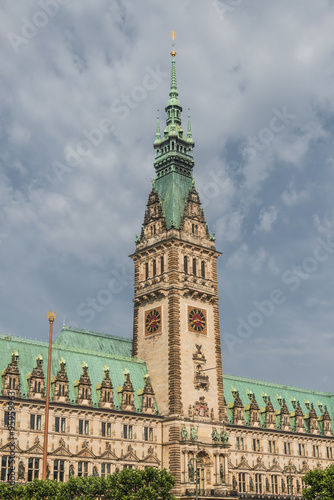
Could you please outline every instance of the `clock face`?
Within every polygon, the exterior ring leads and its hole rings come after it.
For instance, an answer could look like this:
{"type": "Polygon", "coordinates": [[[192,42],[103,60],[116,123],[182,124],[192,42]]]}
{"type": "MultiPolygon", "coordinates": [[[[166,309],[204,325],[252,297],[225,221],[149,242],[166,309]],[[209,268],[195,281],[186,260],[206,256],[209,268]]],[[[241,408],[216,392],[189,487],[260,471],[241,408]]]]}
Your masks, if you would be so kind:
{"type": "Polygon", "coordinates": [[[193,308],[189,306],[188,307],[188,327],[190,332],[206,334],[207,333],[206,328],[206,311],[202,309],[197,308],[193,308]]]}
{"type": "Polygon", "coordinates": [[[161,307],[147,311],[145,314],[145,332],[146,336],[155,333],[160,333],[161,331],[161,307]]]}

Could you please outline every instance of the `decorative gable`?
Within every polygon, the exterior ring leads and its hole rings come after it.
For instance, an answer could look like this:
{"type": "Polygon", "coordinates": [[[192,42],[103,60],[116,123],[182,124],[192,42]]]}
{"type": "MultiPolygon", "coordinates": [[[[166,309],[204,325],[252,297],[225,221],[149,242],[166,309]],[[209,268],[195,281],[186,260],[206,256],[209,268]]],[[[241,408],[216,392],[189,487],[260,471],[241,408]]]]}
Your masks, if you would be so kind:
{"type": "Polygon", "coordinates": [[[293,429],[297,432],[305,432],[304,419],[303,411],[302,411],[299,400],[297,403],[296,409],[294,413],[295,425],[295,429],[293,429]]]}
{"type": "Polygon", "coordinates": [[[323,430],[323,434],[327,436],[331,436],[333,433],[332,434],[331,424],[331,420],[326,404],[324,413],[321,418],[322,422],[323,430]]]}
{"type": "Polygon", "coordinates": [[[63,357],[59,360],[60,370],[55,377],[53,377],[51,381],[51,385],[53,393],[52,401],[57,402],[69,403],[70,401],[68,394],[69,394],[68,382],[68,378],[66,370],[66,363],[63,357]]]}
{"type": "Polygon", "coordinates": [[[128,452],[123,458],[122,456],[122,460],[127,461],[133,462],[137,462],[141,461],[139,459],[134,452],[133,449],[132,445],[130,444],[128,447],[128,452]]]}
{"type": "Polygon", "coordinates": [[[1,375],[1,379],[3,387],[1,394],[4,396],[9,396],[9,391],[11,391],[11,395],[15,394],[16,398],[21,396],[20,389],[20,378],[18,365],[19,363],[19,358],[18,351],[14,350],[12,354],[11,362],[3,372],[1,375]]]}
{"type": "Polygon", "coordinates": [[[271,401],[270,396],[268,396],[268,397],[265,409],[265,422],[266,428],[270,428],[272,429],[276,428],[275,415],[275,413],[273,405],[271,401]]]}
{"type": "Polygon", "coordinates": [[[88,364],[84,361],[82,365],[83,374],[81,376],[79,380],[74,383],[77,395],[76,402],[79,405],[83,405],[92,406],[91,389],[91,381],[88,372],[88,364]]]}
{"type": "Polygon", "coordinates": [[[59,456],[72,457],[72,453],[70,452],[68,448],[66,448],[64,439],[62,437],[59,441],[59,447],[55,450],[53,451],[53,455],[59,456]]]}
{"type": "Polygon", "coordinates": [[[260,427],[259,407],[255,397],[255,393],[254,395],[253,393],[249,410],[250,414],[250,426],[255,427],[260,427]]]}
{"type": "Polygon", "coordinates": [[[282,404],[282,406],[280,412],[280,420],[281,430],[287,431],[291,430],[290,420],[290,416],[289,412],[285,399],[283,399],[282,404]]]}
{"type": "Polygon", "coordinates": [[[234,391],[233,416],[233,423],[237,425],[243,425],[245,424],[243,408],[243,404],[240,397],[239,392],[240,391],[234,391]]]}
{"type": "Polygon", "coordinates": [[[88,446],[89,444],[87,440],[85,440],[82,444],[82,450],[76,454],[76,457],[81,458],[96,458],[96,457],[92,451],[88,446]]]}
{"type": "Polygon", "coordinates": [[[99,408],[109,408],[114,409],[113,396],[113,386],[110,377],[109,372],[109,368],[106,364],[103,369],[104,373],[104,378],[101,384],[98,383],[97,390],[99,397],[99,408]]]}
{"type": "Polygon", "coordinates": [[[118,393],[121,397],[121,410],[126,411],[135,411],[134,398],[134,389],[132,383],[130,379],[130,374],[127,370],[124,375],[125,375],[125,382],[123,386],[122,386],[118,389],[118,393]]]}
{"type": "Polygon", "coordinates": [[[40,353],[36,358],[36,366],[31,373],[28,374],[27,378],[29,390],[28,398],[45,399],[44,387],[45,385],[44,380],[43,363],[43,359],[40,353]]]}
{"type": "Polygon", "coordinates": [[[154,398],[155,397],[150,378],[148,374],[146,375],[145,376],[145,385],[142,394],[142,406],[141,410],[143,413],[147,413],[151,414],[155,413],[154,398]]]}

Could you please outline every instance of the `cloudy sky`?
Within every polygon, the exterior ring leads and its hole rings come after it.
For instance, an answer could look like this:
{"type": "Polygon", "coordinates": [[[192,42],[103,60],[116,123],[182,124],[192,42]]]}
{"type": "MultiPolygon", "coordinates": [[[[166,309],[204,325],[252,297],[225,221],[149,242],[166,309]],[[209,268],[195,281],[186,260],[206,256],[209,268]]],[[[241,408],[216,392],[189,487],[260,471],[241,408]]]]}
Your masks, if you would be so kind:
{"type": "Polygon", "coordinates": [[[133,263],[128,257],[134,250],[134,241],[143,221],[144,211],[153,176],[153,146],[157,109],[163,126],[170,78],[171,29],[176,31],[177,77],[184,124],[188,107],[191,111],[196,167],[194,174],[211,232],[215,232],[217,249],[224,253],[219,262],[219,288],[224,372],[232,374],[332,392],[334,344],[334,215],[333,208],[334,36],[334,2],[330,0],[283,0],[279,2],[232,0],[133,1],[111,0],[45,0],[22,2],[5,1],[0,5],[1,53],[0,244],[1,288],[0,333],[46,340],[48,335],[47,310],[52,307],[58,314],[54,331],[59,334],[64,316],[68,325],[130,337],[132,333],[133,263]]]}

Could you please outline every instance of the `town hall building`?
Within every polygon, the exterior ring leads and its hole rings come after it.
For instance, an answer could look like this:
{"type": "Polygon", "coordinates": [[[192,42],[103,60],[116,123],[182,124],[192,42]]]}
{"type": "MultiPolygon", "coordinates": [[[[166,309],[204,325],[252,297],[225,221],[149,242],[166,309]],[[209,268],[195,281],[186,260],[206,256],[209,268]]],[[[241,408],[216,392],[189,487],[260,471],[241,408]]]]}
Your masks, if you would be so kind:
{"type": "MultiPolygon", "coordinates": [[[[327,467],[333,460],[334,440],[332,430],[334,411],[334,395],[223,374],[218,300],[217,263],[220,253],[216,248],[214,235],[210,234],[194,179],[193,141],[189,116],[185,129],[181,122],[182,108],[178,97],[175,56],[173,49],[169,98],[165,109],[167,116],[165,129],[161,132],[158,118],[154,146],[155,153],[154,166],[156,174],[148,199],[142,228],[133,253],[134,275],[133,339],[131,339],[64,326],[52,346],[50,407],[47,476],[64,482],[71,476],[105,476],[125,468],[165,467],[176,479],[175,494],[178,498],[194,498],[197,474],[199,494],[203,497],[221,498],[243,494],[254,497],[290,494],[292,481],[293,493],[300,496],[303,487],[302,478],[309,469],[327,467]]],[[[43,435],[46,397],[47,343],[23,338],[0,335],[0,425],[1,481],[7,481],[9,472],[11,444],[15,433],[15,478],[19,481],[29,481],[42,476],[43,435]]]]}

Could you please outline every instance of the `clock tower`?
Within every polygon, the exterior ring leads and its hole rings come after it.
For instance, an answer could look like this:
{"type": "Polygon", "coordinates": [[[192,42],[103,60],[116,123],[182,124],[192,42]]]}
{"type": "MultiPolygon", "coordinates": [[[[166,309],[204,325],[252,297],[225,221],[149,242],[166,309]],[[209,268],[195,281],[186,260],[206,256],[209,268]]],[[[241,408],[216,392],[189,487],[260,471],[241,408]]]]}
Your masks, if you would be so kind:
{"type": "Polygon", "coordinates": [[[203,433],[211,440],[212,426],[220,426],[226,419],[226,409],[223,386],[217,279],[217,260],[220,254],[215,247],[214,236],[210,235],[193,176],[194,163],[193,154],[194,144],[188,115],[187,133],[182,129],[181,118],[182,109],[178,96],[175,62],[176,51],[172,50],[171,82],[168,102],[165,109],[167,116],[165,129],[160,133],[159,116],[157,121],[156,138],[154,143],[155,157],[154,166],[156,173],[149,196],[141,233],[136,240],[136,250],[132,257],[135,267],[133,356],[145,359],[160,413],[170,422],[174,421],[166,432],[166,446],[170,447],[167,458],[169,470],[177,476],[180,469],[181,451],[177,444],[180,439],[180,431],[185,421],[209,424],[203,433]]]}

